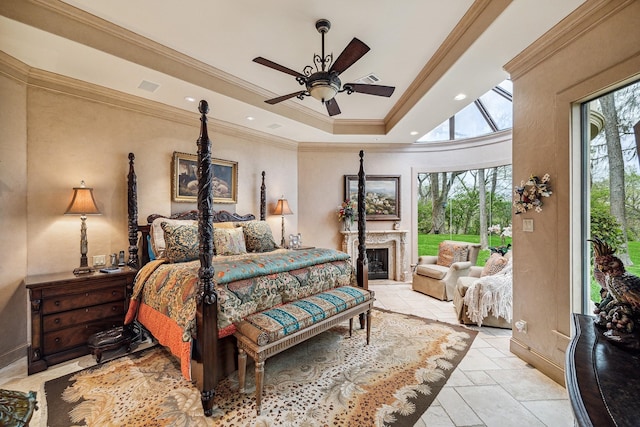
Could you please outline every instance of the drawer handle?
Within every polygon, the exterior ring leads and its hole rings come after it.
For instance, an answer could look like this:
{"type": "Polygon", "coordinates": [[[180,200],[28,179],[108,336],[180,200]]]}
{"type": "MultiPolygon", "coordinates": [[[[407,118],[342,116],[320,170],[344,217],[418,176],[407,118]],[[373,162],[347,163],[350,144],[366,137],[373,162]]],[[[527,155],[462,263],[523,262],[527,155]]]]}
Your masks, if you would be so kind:
{"type": "Polygon", "coordinates": [[[117,311],[118,309],[118,307],[116,306],[112,306],[112,311],[117,311]]]}
{"type": "Polygon", "coordinates": [[[89,308],[88,308],[84,310],[86,311],[85,312],[89,313],[87,312],[89,312],[89,308]]]}
{"type": "Polygon", "coordinates": [[[115,291],[112,291],[112,296],[113,296],[117,295],[117,291],[113,290],[115,291]]]}
{"type": "Polygon", "coordinates": [[[85,295],[87,298],[89,295],[88,291],[85,295]]]}
{"type": "Polygon", "coordinates": [[[58,343],[60,342],[60,338],[58,337],[59,338],[55,338],[55,342],[58,343]]]}
{"type": "Polygon", "coordinates": [[[59,324],[60,322],[60,318],[56,318],[54,321],[54,323],[59,324]]]}
{"type": "Polygon", "coordinates": [[[60,306],[60,301],[55,301],[54,304],[56,306],[60,306]]]}

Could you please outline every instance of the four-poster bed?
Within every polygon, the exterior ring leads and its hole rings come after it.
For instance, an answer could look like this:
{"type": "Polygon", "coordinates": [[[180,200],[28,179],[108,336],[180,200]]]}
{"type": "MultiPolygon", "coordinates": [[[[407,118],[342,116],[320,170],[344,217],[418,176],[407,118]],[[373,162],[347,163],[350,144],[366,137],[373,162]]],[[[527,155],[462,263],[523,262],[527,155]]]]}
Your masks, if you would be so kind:
{"type": "MultiPolygon", "coordinates": [[[[360,152],[358,195],[359,252],[355,270],[347,254],[331,249],[315,249],[292,251],[269,246],[273,239],[266,221],[266,198],[265,173],[261,172],[260,221],[250,214],[242,216],[224,211],[214,212],[211,185],[213,175],[211,142],[208,135],[207,123],[208,103],[200,101],[201,129],[197,142],[198,181],[197,210],[166,218],[156,214],[148,217],[148,224],[138,226],[137,195],[137,179],[134,168],[134,155],[129,153],[128,197],[129,265],[140,269],[125,322],[140,321],[158,341],[180,359],[183,375],[193,380],[201,392],[204,413],[211,416],[215,389],[220,380],[235,370],[236,341],[233,335],[238,325],[253,314],[286,307],[299,300],[351,286],[363,288],[366,301],[353,302],[372,305],[373,297],[368,291],[365,238],[364,184],[363,151],[360,152]],[[162,259],[150,259],[147,236],[159,226],[164,230],[166,248],[162,259]],[[239,234],[244,233],[247,248],[245,254],[242,248],[228,254],[218,244],[239,234]],[[185,253],[193,255],[194,247],[181,247],[179,251],[174,250],[175,241],[195,243],[196,256],[182,258],[185,253]],[[140,231],[142,251],[139,257],[138,239],[140,231]],[[257,237],[246,234],[257,230],[257,237]]],[[[364,327],[364,310],[360,310],[360,324],[364,327]]],[[[303,330],[303,321],[295,327],[303,330]]]]}

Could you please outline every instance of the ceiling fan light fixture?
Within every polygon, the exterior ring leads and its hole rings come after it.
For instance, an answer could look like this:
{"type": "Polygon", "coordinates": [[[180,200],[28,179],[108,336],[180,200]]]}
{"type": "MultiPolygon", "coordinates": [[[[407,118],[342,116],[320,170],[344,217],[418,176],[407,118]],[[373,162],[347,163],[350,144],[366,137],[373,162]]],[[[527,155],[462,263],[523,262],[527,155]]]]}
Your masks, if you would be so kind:
{"type": "Polygon", "coordinates": [[[306,85],[309,94],[314,98],[323,102],[326,102],[334,98],[336,94],[340,91],[341,85],[341,81],[336,75],[325,72],[317,72],[308,77],[306,85]]]}

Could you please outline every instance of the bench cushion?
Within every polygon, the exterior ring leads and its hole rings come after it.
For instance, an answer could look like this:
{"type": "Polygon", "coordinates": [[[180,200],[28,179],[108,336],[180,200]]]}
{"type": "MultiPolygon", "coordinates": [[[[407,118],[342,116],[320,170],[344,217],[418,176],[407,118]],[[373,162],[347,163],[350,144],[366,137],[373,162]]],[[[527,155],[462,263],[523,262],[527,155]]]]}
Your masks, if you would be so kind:
{"type": "Polygon", "coordinates": [[[351,286],[343,286],[288,303],[262,312],[250,315],[236,325],[238,332],[255,342],[259,347],[278,340],[283,337],[305,328],[313,324],[371,299],[370,291],[351,286]]]}

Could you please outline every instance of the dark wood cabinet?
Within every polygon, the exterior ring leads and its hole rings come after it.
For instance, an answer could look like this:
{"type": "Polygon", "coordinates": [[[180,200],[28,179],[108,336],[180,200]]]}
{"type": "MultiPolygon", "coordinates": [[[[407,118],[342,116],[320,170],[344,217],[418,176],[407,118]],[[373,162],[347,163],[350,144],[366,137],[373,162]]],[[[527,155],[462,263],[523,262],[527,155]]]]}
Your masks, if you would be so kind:
{"type": "Polygon", "coordinates": [[[113,273],[102,273],[98,272],[76,276],[70,273],[47,274],[27,277],[25,281],[29,294],[31,313],[31,343],[28,356],[28,374],[44,371],[48,366],[66,361],[89,353],[86,340],[94,333],[122,325],[132,290],[136,271],[124,266],[121,272],[113,273]]]}
{"type": "Polygon", "coordinates": [[[573,314],[575,333],[568,347],[565,372],[567,390],[576,421],[577,426],[593,426],[597,427],[614,426],[639,426],[640,412],[637,405],[640,380],[640,354],[624,349],[606,340],[601,331],[594,325],[593,316],[573,314]]]}

